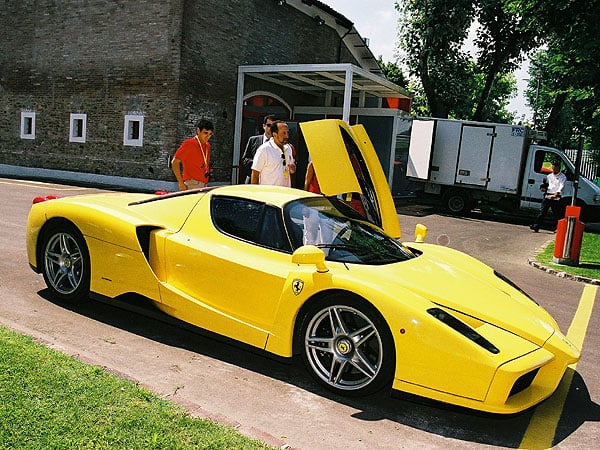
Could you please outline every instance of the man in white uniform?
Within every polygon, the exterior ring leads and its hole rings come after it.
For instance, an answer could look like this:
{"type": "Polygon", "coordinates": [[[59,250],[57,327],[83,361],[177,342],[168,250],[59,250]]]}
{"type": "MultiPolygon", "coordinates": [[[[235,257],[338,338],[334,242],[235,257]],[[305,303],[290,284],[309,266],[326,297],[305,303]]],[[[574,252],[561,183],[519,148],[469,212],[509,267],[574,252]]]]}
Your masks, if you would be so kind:
{"type": "Polygon", "coordinates": [[[538,232],[543,218],[545,217],[549,209],[551,209],[555,220],[557,220],[561,212],[562,206],[560,202],[561,194],[567,180],[565,174],[561,172],[560,164],[557,162],[552,163],[552,173],[548,174],[547,178],[547,182],[543,184],[541,188],[544,193],[544,197],[540,207],[540,212],[536,218],[534,224],[530,225],[530,229],[536,232],[538,232]]]}
{"type": "Polygon", "coordinates": [[[271,139],[260,146],[256,151],[252,165],[251,184],[275,185],[291,187],[291,174],[295,174],[296,168],[295,161],[292,154],[292,147],[288,144],[289,136],[289,129],[287,124],[283,121],[274,121],[271,126],[271,139]]]}

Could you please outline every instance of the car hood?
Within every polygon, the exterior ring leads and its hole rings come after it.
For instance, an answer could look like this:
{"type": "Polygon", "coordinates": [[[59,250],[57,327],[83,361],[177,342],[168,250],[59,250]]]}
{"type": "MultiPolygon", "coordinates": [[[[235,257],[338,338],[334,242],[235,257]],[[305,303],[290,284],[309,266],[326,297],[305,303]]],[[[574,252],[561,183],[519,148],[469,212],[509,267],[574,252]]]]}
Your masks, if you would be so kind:
{"type": "Polygon", "coordinates": [[[363,126],[359,125],[349,126],[344,121],[335,119],[327,119],[315,121],[299,123],[319,182],[321,191],[324,195],[333,196],[351,193],[359,193],[368,204],[366,209],[369,214],[368,220],[383,229],[390,236],[398,239],[401,235],[401,231],[396,210],[389,186],[376,152],[363,126]]]}
{"type": "Polygon", "coordinates": [[[516,288],[499,278],[489,266],[467,255],[452,249],[430,244],[419,244],[419,248],[423,251],[421,255],[407,261],[377,268],[380,277],[384,271],[390,283],[395,283],[400,289],[413,292],[426,301],[463,314],[506,330],[540,346],[542,346],[558,328],[556,322],[545,310],[516,288]]]}

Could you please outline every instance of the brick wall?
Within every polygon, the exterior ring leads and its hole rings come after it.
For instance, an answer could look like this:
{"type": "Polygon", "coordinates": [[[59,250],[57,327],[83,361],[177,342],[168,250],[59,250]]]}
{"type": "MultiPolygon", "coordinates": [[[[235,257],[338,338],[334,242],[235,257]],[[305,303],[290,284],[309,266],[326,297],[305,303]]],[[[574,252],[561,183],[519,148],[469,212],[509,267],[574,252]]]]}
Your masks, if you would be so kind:
{"type": "MultiPolygon", "coordinates": [[[[354,62],[346,51],[338,62],[339,37],[335,31],[325,26],[317,26],[311,18],[289,6],[278,6],[274,0],[204,1],[97,0],[25,1],[5,3],[0,12],[0,43],[3,50],[0,55],[0,163],[143,178],[174,179],[167,162],[182,140],[192,135],[195,122],[202,116],[213,120],[216,129],[212,141],[215,166],[231,167],[238,65],[254,64],[323,63],[354,62]],[[138,113],[144,116],[143,147],[123,146],[123,123],[125,114],[138,113]],[[85,113],[87,117],[86,143],[69,143],[69,117],[71,113],[85,113]],[[21,111],[34,111],[36,115],[36,139],[20,139],[21,111]]],[[[278,95],[299,101],[299,95],[277,87],[278,95]]],[[[216,172],[217,181],[228,181],[230,171],[216,172]]]]}

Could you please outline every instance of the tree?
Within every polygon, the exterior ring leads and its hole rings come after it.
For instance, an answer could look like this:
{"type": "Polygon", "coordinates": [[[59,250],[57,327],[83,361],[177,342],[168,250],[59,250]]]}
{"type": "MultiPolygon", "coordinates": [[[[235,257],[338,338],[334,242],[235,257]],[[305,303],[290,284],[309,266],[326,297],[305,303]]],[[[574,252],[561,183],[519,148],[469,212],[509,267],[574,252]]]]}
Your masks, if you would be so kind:
{"type": "Polygon", "coordinates": [[[536,30],[525,26],[526,20],[518,13],[506,8],[502,0],[480,0],[477,4],[477,17],[479,25],[475,42],[478,48],[477,71],[483,78],[482,86],[473,116],[473,120],[490,120],[490,115],[493,111],[491,102],[494,83],[512,73],[524,59],[525,54],[538,45],[538,34],[536,30]]]}
{"type": "Polygon", "coordinates": [[[586,146],[600,147],[600,127],[598,120],[600,113],[600,99],[597,94],[600,88],[600,34],[597,30],[597,18],[600,14],[600,0],[557,0],[550,2],[543,0],[512,0],[507,3],[514,10],[519,10],[523,16],[528,18],[527,27],[538,32],[545,42],[545,49],[535,56],[533,68],[541,77],[539,96],[537,85],[531,82],[527,93],[531,105],[533,99],[538,99],[535,104],[552,144],[561,147],[577,141],[580,136],[586,136],[586,146]]]}
{"type": "Polygon", "coordinates": [[[535,33],[523,27],[521,16],[504,8],[504,0],[462,0],[451,3],[440,0],[406,0],[401,5],[398,1],[395,6],[401,13],[399,33],[401,37],[400,44],[406,55],[406,62],[411,74],[420,80],[430,113],[435,117],[454,117],[484,121],[497,120],[505,121],[514,118],[506,109],[508,101],[516,90],[516,84],[511,74],[522,60],[524,53],[536,44],[535,33]],[[477,59],[464,48],[469,31],[472,26],[477,26],[477,36],[475,40],[477,59]]]}
{"type": "MultiPolygon", "coordinates": [[[[485,100],[478,116],[477,109],[473,115],[473,120],[484,121],[499,123],[514,123],[516,119],[515,113],[508,110],[509,101],[514,97],[517,90],[517,81],[513,73],[504,73],[496,75],[495,80],[490,87],[490,91],[485,100]]],[[[477,73],[476,77],[480,90],[475,92],[473,98],[473,104],[479,105],[481,101],[481,92],[484,88],[485,82],[485,73],[477,73]],[[479,91],[479,96],[476,95],[479,91]]],[[[461,117],[470,117],[465,115],[461,117]]]]}
{"type": "Polygon", "coordinates": [[[470,57],[462,48],[462,44],[466,38],[473,16],[472,0],[456,0],[450,3],[444,0],[406,0],[401,4],[396,1],[395,6],[400,13],[399,28],[401,39],[401,47],[405,50],[407,66],[411,75],[419,78],[432,117],[447,117],[454,107],[463,104],[472,86],[473,78],[470,69],[470,57]]]}
{"type": "Polygon", "coordinates": [[[586,135],[586,145],[600,146],[600,100],[597,94],[600,90],[600,34],[597,30],[597,19],[600,15],[600,0],[484,0],[476,1],[458,0],[452,3],[441,0],[405,0],[394,4],[400,13],[399,28],[399,45],[406,56],[404,61],[411,77],[416,77],[421,86],[414,91],[422,92],[425,102],[414,102],[435,117],[469,118],[485,121],[504,121],[512,118],[505,108],[515,88],[513,71],[533,49],[544,48],[544,54],[538,53],[533,69],[528,92],[529,103],[535,107],[538,125],[542,124],[553,142],[564,144],[575,136],[586,135]],[[463,48],[469,26],[477,26],[475,58],[466,53],[463,48]],[[538,90],[538,72],[541,77],[538,90]]]}
{"type": "Polygon", "coordinates": [[[401,69],[397,64],[393,62],[389,62],[385,63],[382,58],[382,56],[379,56],[377,61],[379,65],[384,73],[386,79],[392,82],[401,87],[406,88],[408,87],[408,81],[404,75],[401,69]]]}

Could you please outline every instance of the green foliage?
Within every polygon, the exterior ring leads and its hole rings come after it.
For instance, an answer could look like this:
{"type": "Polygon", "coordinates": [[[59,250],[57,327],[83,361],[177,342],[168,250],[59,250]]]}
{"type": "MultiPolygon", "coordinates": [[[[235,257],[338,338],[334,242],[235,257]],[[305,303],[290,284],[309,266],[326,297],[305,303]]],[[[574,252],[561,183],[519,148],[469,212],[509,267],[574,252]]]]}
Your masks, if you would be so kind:
{"type": "Polygon", "coordinates": [[[388,80],[396,84],[401,87],[406,88],[408,87],[408,81],[405,77],[400,67],[396,63],[392,62],[384,62],[380,55],[378,58],[378,63],[385,75],[388,80]]]}
{"type": "Polygon", "coordinates": [[[479,2],[462,0],[450,3],[443,0],[407,0],[403,2],[396,2],[396,7],[400,14],[399,28],[400,46],[406,55],[405,62],[411,75],[419,80],[420,87],[412,89],[419,97],[413,104],[420,116],[423,111],[430,116],[505,122],[514,120],[513,114],[507,111],[507,106],[516,89],[516,83],[511,73],[523,58],[523,52],[532,47],[535,41],[527,30],[523,30],[518,16],[504,10],[502,0],[486,0],[479,2]],[[476,18],[479,25],[475,42],[477,46],[477,60],[465,47],[466,38],[476,18]]]}
{"type": "Polygon", "coordinates": [[[600,126],[598,120],[600,105],[597,94],[600,87],[600,34],[597,30],[597,18],[600,14],[600,0],[563,0],[550,2],[539,0],[513,0],[506,3],[528,19],[528,28],[538,33],[544,43],[544,48],[534,56],[527,96],[531,105],[538,110],[539,122],[548,133],[551,144],[560,147],[572,146],[582,134],[585,138],[586,148],[600,148],[600,126]],[[541,80],[538,96],[537,82],[533,82],[539,72],[541,80]]]}
{"type": "Polygon", "coordinates": [[[139,449],[188,448],[257,449],[266,447],[260,442],[243,437],[233,429],[189,417],[182,408],[158,397],[133,383],[113,376],[98,367],[85,365],[74,358],[57,353],[33,342],[30,338],[16,334],[0,327],[0,447],[4,449],[23,448],[39,449],[43,448],[62,449],[80,448],[101,449],[124,448],[139,449]]]}
{"type": "Polygon", "coordinates": [[[466,39],[473,16],[472,0],[457,0],[450,3],[444,0],[406,0],[401,4],[396,1],[396,8],[400,13],[399,27],[401,39],[401,46],[405,52],[409,71],[409,75],[418,77],[431,114],[436,117],[447,117],[453,106],[462,102],[472,89],[473,78],[470,69],[470,56],[462,48],[462,43],[466,39]]]}
{"type": "Polygon", "coordinates": [[[584,135],[586,148],[600,148],[600,104],[597,94],[600,88],[600,34],[597,30],[597,19],[600,15],[600,0],[482,0],[478,2],[463,0],[448,2],[444,0],[405,0],[394,3],[400,14],[399,27],[399,46],[406,57],[403,62],[406,66],[410,77],[409,88],[415,95],[413,106],[417,115],[424,115],[499,122],[514,121],[513,115],[505,108],[517,89],[511,74],[531,51],[539,49],[533,58],[527,95],[530,104],[536,111],[536,128],[547,130],[551,144],[561,148],[573,146],[584,135]],[[466,52],[464,46],[468,31],[475,23],[477,27],[473,56],[466,52]],[[539,90],[537,80],[538,72],[541,78],[539,90]]]}
{"type": "MultiPolygon", "coordinates": [[[[481,95],[479,90],[473,93],[471,105],[474,105],[473,109],[457,117],[459,119],[466,117],[472,118],[478,120],[499,123],[513,123],[516,121],[515,112],[508,111],[508,105],[512,97],[514,97],[517,87],[517,81],[513,73],[507,73],[505,74],[498,74],[491,87],[489,95],[486,101],[482,103],[481,95]],[[483,104],[479,113],[477,111],[477,107],[481,104],[483,104]]],[[[481,73],[475,75],[479,87],[485,85],[485,74],[481,73]]]]}
{"type": "Polygon", "coordinates": [[[473,116],[473,120],[489,120],[495,106],[500,106],[493,104],[494,94],[494,87],[502,78],[512,73],[524,59],[524,54],[537,45],[537,34],[523,25],[525,21],[521,14],[506,8],[503,0],[481,0],[476,3],[477,17],[479,25],[475,42],[478,48],[477,67],[477,72],[483,76],[480,93],[473,116]]]}
{"type": "Polygon", "coordinates": [[[418,117],[430,117],[431,113],[421,84],[414,79],[410,79],[408,83],[408,90],[412,97],[411,110],[412,114],[418,117]]]}

